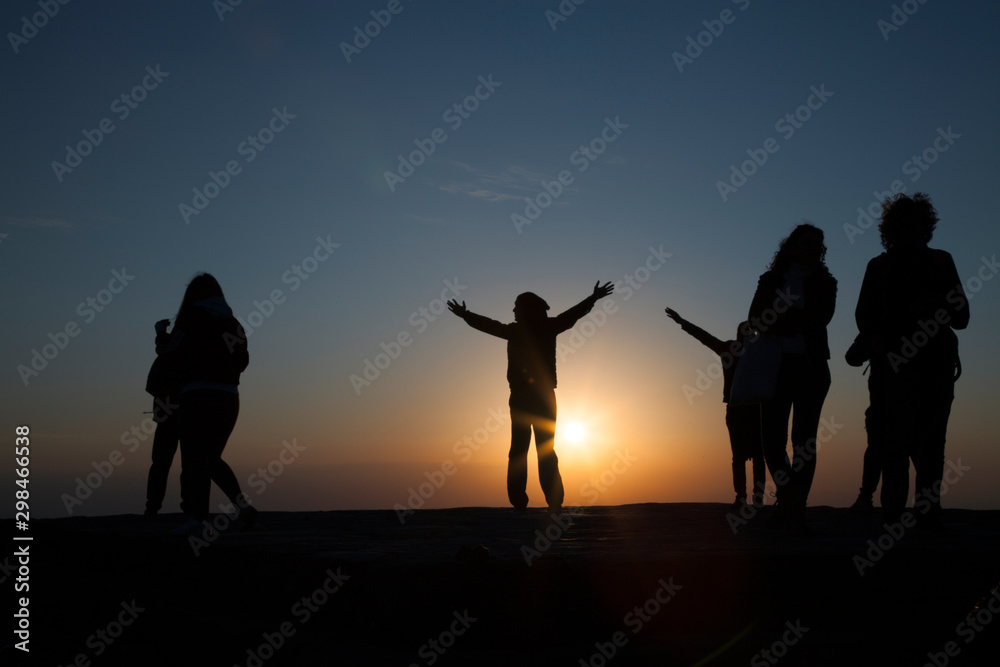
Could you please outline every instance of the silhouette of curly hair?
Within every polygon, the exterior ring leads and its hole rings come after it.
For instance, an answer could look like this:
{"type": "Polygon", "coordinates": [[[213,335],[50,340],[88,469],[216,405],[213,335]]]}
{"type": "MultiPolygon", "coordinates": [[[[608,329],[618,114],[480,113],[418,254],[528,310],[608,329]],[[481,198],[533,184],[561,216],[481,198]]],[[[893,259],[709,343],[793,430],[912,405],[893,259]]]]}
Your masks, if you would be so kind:
{"type": "Polygon", "coordinates": [[[809,223],[802,223],[795,227],[791,233],[779,243],[779,246],[773,257],[768,269],[784,273],[791,266],[794,249],[800,240],[813,235],[822,248],[819,258],[820,267],[823,272],[830,273],[825,263],[827,249],[824,242],[824,234],[821,229],[809,223]]]}
{"type": "Polygon", "coordinates": [[[898,244],[910,242],[925,245],[930,241],[939,218],[929,196],[925,193],[915,193],[912,198],[902,192],[883,201],[881,208],[881,221],[878,228],[881,236],[881,243],[887,251],[898,244]]]}

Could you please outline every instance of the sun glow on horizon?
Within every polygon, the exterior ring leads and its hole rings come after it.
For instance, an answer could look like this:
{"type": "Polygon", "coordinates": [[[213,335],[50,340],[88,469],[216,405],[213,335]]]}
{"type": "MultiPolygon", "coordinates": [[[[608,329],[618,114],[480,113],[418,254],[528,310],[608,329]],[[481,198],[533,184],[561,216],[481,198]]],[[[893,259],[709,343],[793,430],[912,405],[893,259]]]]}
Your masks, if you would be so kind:
{"type": "Polygon", "coordinates": [[[582,442],[586,435],[586,428],[578,422],[572,421],[563,427],[563,436],[569,443],[578,444],[582,442]]]}

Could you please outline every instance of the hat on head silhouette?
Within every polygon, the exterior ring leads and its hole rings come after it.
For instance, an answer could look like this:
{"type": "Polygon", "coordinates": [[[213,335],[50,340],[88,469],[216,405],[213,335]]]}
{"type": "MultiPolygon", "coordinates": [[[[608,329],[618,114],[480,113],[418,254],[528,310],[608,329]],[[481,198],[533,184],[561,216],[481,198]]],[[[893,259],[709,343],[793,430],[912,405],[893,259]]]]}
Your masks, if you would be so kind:
{"type": "Polygon", "coordinates": [[[516,320],[533,320],[544,319],[550,306],[539,296],[531,292],[526,292],[518,295],[515,301],[514,312],[516,320]]]}

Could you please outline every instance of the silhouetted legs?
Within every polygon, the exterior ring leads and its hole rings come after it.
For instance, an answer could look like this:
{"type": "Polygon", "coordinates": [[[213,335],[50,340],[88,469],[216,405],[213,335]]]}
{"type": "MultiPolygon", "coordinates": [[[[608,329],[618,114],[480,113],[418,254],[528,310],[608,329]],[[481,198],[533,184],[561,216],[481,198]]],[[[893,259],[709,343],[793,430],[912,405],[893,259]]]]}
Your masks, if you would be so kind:
{"type": "Polygon", "coordinates": [[[527,481],[527,456],[533,429],[535,437],[540,483],[549,507],[561,507],[565,495],[554,448],[556,416],[555,392],[551,390],[537,392],[512,392],[509,402],[512,426],[507,479],[508,499],[515,508],[525,508],[528,502],[526,491],[527,481]]]}
{"type": "Polygon", "coordinates": [[[213,472],[221,472],[226,484],[236,484],[236,497],[240,495],[238,483],[231,470],[221,459],[221,454],[234,427],[239,413],[239,396],[234,393],[207,389],[186,392],[182,397],[182,406],[180,410],[180,443],[182,458],[181,487],[181,507],[184,513],[195,519],[206,519],[209,515],[210,484],[213,472]]]}
{"type": "Polygon", "coordinates": [[[210,471],[210,479],[226,496],[230,501],[238,505],[242,506],[241,497],[242,494],[238,480],[230,466],[221,458],[217,458],[212,464],[210,471]]]}
{"type": "Polygon", "coordinates": [[[752,458],[752,472],[754,485],[753,498],[755,503],[763,503],[765,498],[766,488],[766,467],[763,452],[752,458]]]}
{"type": "Polygon", "coordinates": [[[825,360],[798,354],[785,354],[782,361],[774,399],[762,404],[763,446],[766,460],[777,489],[778,501],[786,503],[792,510],[805,508],[816,468],[817,452],[817,434],[822,407],[831,382],[828,364],[825,360]],[[793,455],[790,463],[786,453],[788,425],[790,414],[792,418],[791,436],[793,455]]]}
{"type": "Polygon", "coordinates": [[[732,451],[732,466],[734,490],[738,499],[747,497],[746,476],[746,462],[749,458],[752,462],[753,486],[752,493],[755,498],[763,499],[765,488],[765,464],[761,441],[761,413],[759,404],[750,405],[727,405],[726,420],[732,451]]]}
{"type": "Polygon", "coordinates": [[[891,400],[888,408],[890,419],[889,429],[883,460],[882,504],[889,519],[896,520],[905,508],[908,494],[909,460],[912,456],[916,473],[915,508],[935,522],[939,520],[940,502],[940,488],[942,482],[947,425],[954,396],[954,381],[950,369],[943,372],[900,372],[891,379],[891,400]]]}
{"type": "MultiPolygon", "coordinates": [[[[180,425],[179,408],[167,414],[157,408],[162,404],[169,405],[168,399],[154,401],[154,420],[157,424],[152,444],[152,461],[147,480],[146,514],[155,514],[161,509],[165,494],[170,469],[177,449],[180,436],[180,425]]],[[[230,467],[220,457],[210,465],[210,478],[234,504],[239,502],[241,491],[238,480],[230,467]]]]}
{"type": "Polygon", "coordinates": [[[146,514],[154,514],[161,509],[171,465],[178,446],[179,434],[179,416],[176,410],[168,414],[164,414],[158,410],[158,403],[154,400],[153,419],[157,423],[152,446],[152,464],[149,471],[147,481],[147,487],[146,514]]]}
{"type": "Polygon", "coordinates": [[[921,414],[926,421],[926,428],[922,429],[918,441],[918,447],[914,461],[916,472],[915,483],[918,496],[914,503],[917,510],[921,508],[921,498],[925,499],[928,509],[928,516],[932,522],[940,521],[942,477],[943,478],[947,426],[954,397],[954,383],[947,383],[934,389],[929,395],[921,414]]]}
{"type": "Polygon", "coordinates": [[[868,383],[870,398],[870,404],[865,413],[865,427],[867,435],[867,446],[863,459],[862,483],[855,508],[873,507],[873,498],[882,474],[882,464],[885,448],[885,442],[888,435],[887,426],[889,417],[888,410],[888,399],[885,374],[890,369],[880,367],[878,371],[873,363],[868,383]]]}
{"type": "MultiPolygon", "coordinates": [[[[763,455],[752,459],[752,463],[753,489],[752,487],[753,502],[758,503],[763,502],[766,486],[766,469],[763,455]]],[[[746,459],[737,457],[732,459],[732,467],[734,486],[737,498],[741,503],[747,500],[746,459]]]]}
{"type": "Polygon", "coordinates": [[[874,497],[881,475],[881,464],[884,448],[884,436],[880,431],[884,426],[884,415],[879,408],[872,404],[865,410],[865,426],[867,434],[867,445],[863,459],[863,465],[862,484],[859,490],[859,496],[870,500],[874,497]]]}

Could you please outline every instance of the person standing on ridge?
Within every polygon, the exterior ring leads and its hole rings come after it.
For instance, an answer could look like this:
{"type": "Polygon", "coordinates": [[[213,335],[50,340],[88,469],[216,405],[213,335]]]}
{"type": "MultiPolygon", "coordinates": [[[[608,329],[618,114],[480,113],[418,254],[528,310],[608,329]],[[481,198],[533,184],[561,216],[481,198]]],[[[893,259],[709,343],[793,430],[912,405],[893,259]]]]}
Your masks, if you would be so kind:
{"type": "MultiPolygon", "coordinates": [[[[147,376],[146,391],[154,397],[152,419],[156,424],[151,453],[152,463],[147,477],[145,518],[155,518],[163,505],[170,469],[179,444],[180,402],[181,387],[170,362],[177,341],[168,330],[170,319],[163,319],[155,322],[157,356],[147,376]]],[[[229,465],[220,457],[213,460],[210,477],[236,507],[246,506],[246,501],[242,494],[238,480],[229,465]]]]}
{"type": "Polygon", "coordinates": [[[774,396],[761,404],[762,442],[766,464],[776,485],[777,505],[769,520],[769,527],[787,529],[790,534],[806,537],[813,534],[804,521],[804,513],[817,464],[817,437],[822,408],[831,383],[828,361],[830,357],[827,328],[834,314],[838,282],[831,274],[825,262],[826,250],[823,231],[808,222],[796,226],[780,244],[766,272],[761,275],[747,318],[758,330],[777,339],[782,352],[774,396]],[[786,451],[790,416],[793,457],[790,463],[786,451]]]}
{"type": "Polygon", "coordinates": [[[726,423],[729,434],[732,453],[732,468],[733,484],[736,496],[732,506],[732,511],[738,511],[747,503],[746,472],[746,460],[752,461],[752,504],[757,507],[763,506],[766,480],[765,463],[761,440],[760,404],[732,404],[729,399],[734,376],[743,350],[742,338],[746,335],[749,325],[748,321],[740,323],[737,328],[737,338],[725,341],[720,340],[682,317],[673,309],[665,308],[666,314],[681,326],[682,330],[719,355],[722,360],[723,384],[723,401],[726,405],[726,423]]]}
{"type": "Polygon", "coordinates": [[[548,317],[549,305],[537,295],[528,291],[517,296],[513,310],[515,322],[506,324],[469,311],[464,302],[448,301],[448,308],[473,328],[507,340],[508,371],[507,378],[510,386],[511,438],[507,477],[508,499],[516,510],[527,508],[527,456],[533,428],[538,458],[539,479],[550,511],[561,511],[564,491],[554,447],[556,412],[556,336],[570,328],[593,308],[597,301],[613,293],[613,285],[609,282],[602,285],[597,282],[592,294],[575,306],[555,317],[548,317]]]}
{"type": "MultiPolygon", "coordinates": [[[[179,533],[196,531],[208,519],[212,471],[220,467],[219,461],[236,423],[239,411],[239,380],[249,361],[246,334],[225,299],[218,281],[211,274],[199,273],[189,282],[175,321],[174,339],[175,347],[169,354],[180,389],[180,404],[178,428],[182,460],[181,483],[181,509],[190,521],[178,529],[179,533]]],[[[245,527],[254,521],[257,511],[248,503],[241,503],[239,520],[245,527]]]]}
{"type": "Polygon", "coordinates": [[[912,197],[901,193],[883,201],[879,231],[885,252],[868,262],[855,313],[860,338],[868,342],[874,374],[885,379],[884,393],[872,399],[883,399],[885,415],[881,502],[886,522],[899,523],[906,508],[909,485],[909,465],[911,457],[916,471],[914,505],[918,526],[933,531],[941,531],[941,488],[944,471],[946,437],[956,381],[961,372],[956,331],[968,327],[970,315],[968,299],[951,254],[929,246],[939,218],[928,194],[916,192],[912,197]]]}

